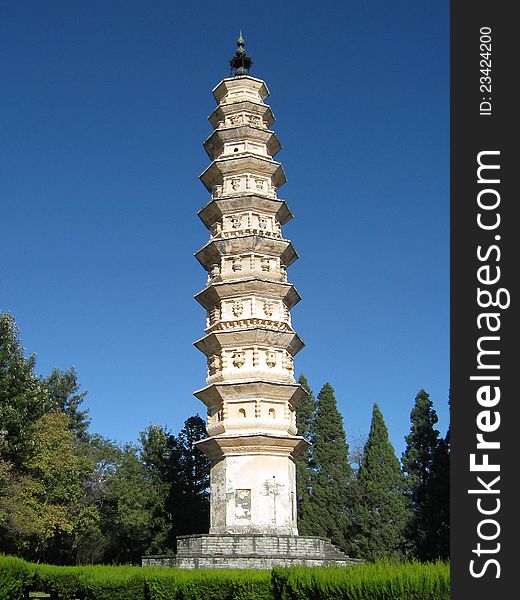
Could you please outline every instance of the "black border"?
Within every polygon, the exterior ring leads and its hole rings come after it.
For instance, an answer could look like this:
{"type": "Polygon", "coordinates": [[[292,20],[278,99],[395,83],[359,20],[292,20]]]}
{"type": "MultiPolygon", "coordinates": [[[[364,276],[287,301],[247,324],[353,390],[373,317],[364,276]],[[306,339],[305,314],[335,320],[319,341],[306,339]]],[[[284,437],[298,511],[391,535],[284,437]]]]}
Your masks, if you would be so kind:
{"type": "Polygon", "coordinates": [[[520,165],[515,163],[520,154],[516,147],[520,107],[519,96],[512,91],[518,84],[520,52],[516,43],[520,35],[519,26],[513,15],[515,2],[500,0],[452,0],[451,5],[451,369],[451,566],[452,598],[468,600],[512,598],[519,595],[517,581],[520,570],[516,565],[516,524],[520,517],[520,500],[515,489],[520,451],[520,422],[517,418],[520,386],[514,380],[515,370],[520,374],[515,336],[518,331],[517,311],[520,252],[520,228],[513,217],[520,202],[520,165]],[[488,546],[500,541],[500,551],[488,558],[496,558],[500,564],[500,577],[496,579],[497,569],[490,565],[480,579],[470,575],[469,564],[472,558],[479,560],[475,570],[479,571],[486,559],[472,553],[478,541],[477,525],[484,516],[479,514],[476,505],[477,496],[468,494],[468,489],[474,489],[477,473],[470,472],[469,455],[475,451],[477,427],[476,418],[480,408],[476,400],[477,383],[468,378],[476,373],[477,340],[483,333],[477,329],[477,315],[484,310],[477,306],[477,270],[483,263],[477,259],[477,245],[490,246],[496,233],[500,234],[500,263],[501,277],[498,287],[507,288],[512,296],[509,309],[501,310],[500,351],[501,400],[496,410],[500,411],[501,425],[494,438],[501,441],[501,450],[490,452],[490,459],[500,462],[500,510],[495,516],[501,527],[500,536],[488,546]],[[485,232],[477,226],[477,195],[482,186],[477,184],[477,154],[485,150],[500,150],[500,205],[501,223],[499,232],[485,232]],[[480,90],[480,27],[492,28],[492,116],[480,116],[478,107],[483,95],[480,90]]]}

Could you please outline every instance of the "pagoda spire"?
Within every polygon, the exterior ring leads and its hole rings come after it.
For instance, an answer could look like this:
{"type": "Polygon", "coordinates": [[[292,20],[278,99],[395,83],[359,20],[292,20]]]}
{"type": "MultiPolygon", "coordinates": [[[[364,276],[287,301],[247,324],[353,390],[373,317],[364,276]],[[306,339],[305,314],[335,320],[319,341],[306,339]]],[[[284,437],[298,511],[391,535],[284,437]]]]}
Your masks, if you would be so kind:
{"type": "Polygon", "coordinates": [[[242,29],[236,42],[237,48],[235,54],[229,62],[231,69],[231,75],[234,77],[247,75],[249,74],[249,70],[253,62],[251,58],[246,55],[245,47],[245,41],[242,34],[242,29]]]}

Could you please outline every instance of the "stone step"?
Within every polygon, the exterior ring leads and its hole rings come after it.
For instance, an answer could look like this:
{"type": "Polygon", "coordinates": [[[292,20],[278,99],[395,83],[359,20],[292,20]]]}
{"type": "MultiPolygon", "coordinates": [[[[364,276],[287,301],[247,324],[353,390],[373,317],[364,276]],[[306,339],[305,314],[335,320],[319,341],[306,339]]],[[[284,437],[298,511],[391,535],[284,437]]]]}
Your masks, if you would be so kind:
{"type": "Polygon", "coordinates": [[[143,557],[142,566],[162,565],[183,568],[270,568],[274,566],[307,565],[311,566],[340,565],[349,565],[360,561],[350,558],[326,538],[282,535],[240,534],[217,535],[200,534],[177,537],[178,549],[176,557],[165,557],[157,556],[143,557]]]}

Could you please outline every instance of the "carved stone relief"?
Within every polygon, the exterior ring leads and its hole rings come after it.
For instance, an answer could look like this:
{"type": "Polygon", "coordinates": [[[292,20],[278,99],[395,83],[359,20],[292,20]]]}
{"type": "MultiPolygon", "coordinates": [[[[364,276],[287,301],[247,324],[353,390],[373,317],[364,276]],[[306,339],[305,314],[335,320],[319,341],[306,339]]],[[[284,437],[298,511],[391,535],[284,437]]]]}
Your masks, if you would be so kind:
{"type": "Polygon", "coordinates": [[[232,361],[233,365],[237,368],[241,368],[245,363],[245,353],[242,351],[234,351],[232,355],[232,361]]]}
{"type": "Polygon", "coordinates": [[[209,319],[210,325],[211,325],[218,321],[220,317],[220,310],[219,306],[213,306],[209,312],[209,319]]]}
{"type": "Polygon", "coordinates": [[[265,301],[263,305],[263,309],[264,313],[267,317],[271,317],[273,314],[273,303],[269,301],[265,301]]]}
{"type": "Polygon", "coordinates": [[[276,366],[277,358],[277,353],[273,350],[269,350],[267,351],[266,352],[266,363],[268,367],[273,368],[276,366]]]}
{"type": "Polygon", "coordinates": [[[261,265],[261,270],[264,272],[269,272],[270,270],[270,259],[266,258],[262,258],[260,261],[261,265]]]}
{"type": "Polygon", "coordinates": [[[232,306],[232,312],[234,316],[238,318],[242,315],[243,311],[243,305],[242,301],[238,300],[235,300],[232,306]]]}
{"type": "Polygon", "coordinates": [[[232,217],[231,217],[230,221],[232,229],[239,229],[241,225],[241,218],[236,216],[232,217]]]}
{"type": "Polygon", "coordinates": [[[285,352],[284,355],[284,360],[283,367],[289,370],[293,370],[294,366],[294,361],[293,357],[289,352],[285,352]]]}
{"type": "Polygon", "coordinates": [[[213,375],[219,370],[220,366],[220,357],[216,354],[215,354],[208,358],[208,371],[210,376],[213,375]]]}

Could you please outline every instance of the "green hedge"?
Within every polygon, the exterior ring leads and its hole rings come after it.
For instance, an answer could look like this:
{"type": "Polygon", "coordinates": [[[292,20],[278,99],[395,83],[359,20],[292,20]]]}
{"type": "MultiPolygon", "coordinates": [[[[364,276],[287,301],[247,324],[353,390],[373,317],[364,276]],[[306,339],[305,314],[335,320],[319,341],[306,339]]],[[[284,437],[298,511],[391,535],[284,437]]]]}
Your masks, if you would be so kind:
{"type": "Polygon", "coordinates": [[[197,570],[191,571],[176,569],[154,569],[146,568],[146,584],[148,592],[148,600],[273,600],[270,571],[236,570],[197,570]]]}
{"type": "Polygon", "coordinates": [[[28,590],[32,582],[34,573],[29,564],[22,560],[14,557],[0,555],[0,600],[23,600],[25,591],[28,590]]]}
{"type": "Polygon", "coordinates": [[[29,591],[50,593],[51,600],[183,600],[438,600],[449,600],[450,592],[449,564],[443,563],[422,564],[418,563],[393,564],[389,563],[362,564],[349,567],[304,567],[276,568],[271,571],[243,570],[189,570],[126,566],[115,567],[103,566],[69,567],[31,564],[17,558],[0,555],[0,600],[27,600],[29,591]]]}
{"type": "Polygon", "coordinates": [[[450,585],[449,564],[440,562],[425,564],[416,562],[402,563],[379,562],[362,564],[346,568],[338,567],[308,567],[274,568],[272,574],[274,598],[278,600],[353,600],[450,600],[450,585]]]}

